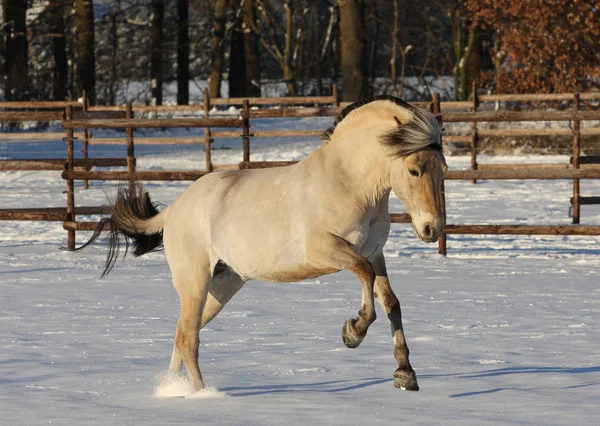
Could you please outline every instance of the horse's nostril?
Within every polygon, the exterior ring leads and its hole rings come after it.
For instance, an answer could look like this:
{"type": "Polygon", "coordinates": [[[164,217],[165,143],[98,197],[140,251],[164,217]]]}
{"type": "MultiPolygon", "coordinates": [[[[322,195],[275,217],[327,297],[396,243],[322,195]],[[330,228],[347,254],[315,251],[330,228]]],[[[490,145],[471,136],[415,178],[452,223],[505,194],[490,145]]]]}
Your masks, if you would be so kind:
{"type": "Polygon", "coordinates": [[[433,230],[431,226],[429,225],[425,225],[424,230],[424,236],[428,238],[431,238],[433,235],[433,230]]]}

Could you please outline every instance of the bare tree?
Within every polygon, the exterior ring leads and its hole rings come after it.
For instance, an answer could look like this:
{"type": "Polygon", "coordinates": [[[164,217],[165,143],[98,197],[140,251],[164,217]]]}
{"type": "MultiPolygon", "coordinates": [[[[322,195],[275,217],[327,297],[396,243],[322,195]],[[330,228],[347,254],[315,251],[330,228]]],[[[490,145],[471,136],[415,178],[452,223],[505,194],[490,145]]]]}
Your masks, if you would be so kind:
{"type": "Polygon", "coordinates": [[[66,27],[65,23],[69,9],[68,4],[64,1],[58,1],[50,5],[50,10],[52,45],[52,49],[54,62],[53,67],[53,85],[51,97],[55,100],[65,100],[68,95],[68,57],[65,31],[66,27]]]}
{"type": "Polygon", "coordinates": [[[111,41],[110,66],[110,79],[108,91],[108,104],[113,105],[117,103],[116,95],[118,88],[118,84],[119,78],[117,70],[117,57],[119,46],[118,23],[118,19],[121,12],[121,0],[115,0],[114,5],[110,12],[110,37],[111,41]]]}
{"type": "Polygon", "coordinates": [[[189,103],[189,44],[189,7],[188,0],[177,0],[177,103],[181,105],[189,103]]]}
{"type": "Polygon", "coordinates": [[[96,99],[95,85],[96,81],[95,64],[95,36],[94,25],[93,0],[75,0],[74,33],[75,74],[76,92],[77,97],[81,97],[84,90],[91,105],[95,103],[96,99]]]}
{"type": "Polygon", "coordinates": [[[229,97],[255,97],[260,96],[260,58],[258,50],[258,39],[256,33],[251,29],[255,18],[254,0],[241,0],[235,4],[236,9],[231,10],[234,16],[233,22],[227,26],[228,33],[230,33],[229,97]]]}
{"type": "Polygon", "coordinates": [[[227,25],[227,31],[230,35],[229,52],[229,70],[228,75],[229,97],[242,97],[246,96],[245,91],[246,84],[245,79],[246,70],[244,44],[244,35],[241,23],[241,11],[245,1],[241,0],[242,4],[237,3],[232,6],[238,10],[233,9],[232,13],[236,15],[232,23],[227,25]]]}
{"type": "Polygon", "coordinates": [[[27,0],[3,0],[2,4],[3,8],[4,26],[4,58],[5,96],[8,101],[27,100],[29,83],[28,78],[28,46],[26,32],[26,22],[27,0]]]}
{"type": "Polygon", "coordinates": [[[211,98],[215,98],[220,97],[221,84],[224,67],[225,58],[224,57],[225,33],[226,14],[228,8],[228,4],[227,0],[217,0],[215,11],[214,27],[212,41],[212,62],[211,71],[209,79],[209,90],[211,98]]]}
{"type": "Polygon", "coordinates": [[[341,63],[343,83],[343,100],[352,102],[361,100],[367,95],[368,83],[366,76],[365,37],[364,9],[362,0],[338,0],[340,15],[341,49],[341,63]]]}
{"type": "Polygon", "coordinates": [[[456,63],[453,71],[454,77],[455,99],[467,99],[470,91],[472,80],[477,77],[481,70],[481,62],[480,58],[481,46],[481,33],[479,28],[472,25],[463,0],[452,0],[450,3],[450,15],[452,22],[452,36],[453,47],[456,63]],[[473,57],[479,53],[479,58],[473,57]]]}
{"type": "Polygon", "coordinates": [[[242,29],[244,37],[245,80],[245,96],[252,97],[259,97],[261,93],[260,84],[260,60],[258,39],[251,27],[256,18],[254,0],[242,0],[242,29]]]}
{"type": "MultiPolygon", "coordinates": [[[[293,96],[297,95],[297,80],[295,62],[297,61],[299,51],[303,38],[303,28],[302,24],[298,25],[294,35],[294,5],[292,0],[283,0],[283,12],[282,16],[276,16],[272,8],[267,7],[266,3],[262,0],[255,0],[256,8],[258,17],[255,22],[248,20],[248,24],[252,26],[252,30],[259,36],[260,43],[280,67],[283,79],[286,84],[288,95],[293,96]]],[[[301,11],[300,22],[308,14],[309,8],[304,8],[301,11]]]]}
{"type": "Polygon", "coordinates": [[[151,35],[151,87],[153,103],[156,105],[162,105],[162,94],[163,72],[162,74],[163,62],[162,60],[163,54],[162,48],[163,44],[164,10],[164,0],[152,0],[152,7],[150,19],[151,35]]]}

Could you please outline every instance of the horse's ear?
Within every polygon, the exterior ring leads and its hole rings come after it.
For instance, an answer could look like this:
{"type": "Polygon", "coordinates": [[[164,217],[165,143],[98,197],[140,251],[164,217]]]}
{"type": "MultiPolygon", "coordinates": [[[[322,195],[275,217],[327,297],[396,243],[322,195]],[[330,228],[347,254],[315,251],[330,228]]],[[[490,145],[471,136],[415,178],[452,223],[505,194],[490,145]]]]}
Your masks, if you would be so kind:
{"type": "Polygon", "coordinates": [[[437,120],[440,125],[442,125],[443,121],[442,120],[442,116],[441,114],[437,114],[436,116],[435,114],[435,119],[437,120]]]}
{"type": "Polygon", "coordinates": [[[398,126],[402,126],[402,124],[396,115],[395,117],[394,115],[394,118],[398,126]]]}

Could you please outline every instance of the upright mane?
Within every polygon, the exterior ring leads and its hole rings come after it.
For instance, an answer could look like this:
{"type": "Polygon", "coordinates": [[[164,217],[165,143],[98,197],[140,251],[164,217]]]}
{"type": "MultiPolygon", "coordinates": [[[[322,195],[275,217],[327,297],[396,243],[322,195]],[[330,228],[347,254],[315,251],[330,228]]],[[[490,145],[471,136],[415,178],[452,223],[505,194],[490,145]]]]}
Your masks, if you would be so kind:
{"type": "Polygon", "coordinates": [[[366,100],[354,103],[344,108],[333,124],[322,134],[321,139],[325,141],[332,141],[334,136],[370,118],[374,118],[390,121],[392,128],[378,136],[382,144],[390,149],[390,154],[396,157],[405,157],[416,152],[426,149],[441,150],[441,124],[434,115],[422,109],[416,107],[398,98],[387,95],[383,95],[370,98],[366,100]]]}

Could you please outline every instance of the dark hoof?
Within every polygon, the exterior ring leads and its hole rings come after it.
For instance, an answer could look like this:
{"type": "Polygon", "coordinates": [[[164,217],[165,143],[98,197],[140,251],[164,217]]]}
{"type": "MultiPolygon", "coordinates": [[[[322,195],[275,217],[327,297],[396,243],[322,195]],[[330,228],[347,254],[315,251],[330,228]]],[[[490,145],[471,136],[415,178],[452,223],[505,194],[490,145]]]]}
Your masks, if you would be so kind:
{"type": "Polygon", "coordinates": [[[399,389],[411,391],[419,391],[419,387],[415,373],[412,369],[408,370],[403,370],[397,369],[394,373],[394,386],[399,389]]]}
{"type": "Polygon", "coordinates": [[[342,331],[342,338],[345,345],[349,348],[354,348],[358,347],[364,338],[364,335],[360,336],[356,330],[356,323],[357,319],[348,319],[344,324],[342,331]]]}

